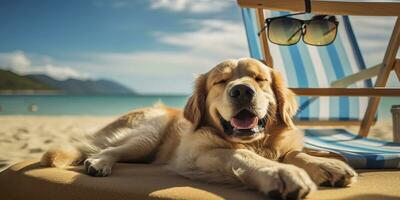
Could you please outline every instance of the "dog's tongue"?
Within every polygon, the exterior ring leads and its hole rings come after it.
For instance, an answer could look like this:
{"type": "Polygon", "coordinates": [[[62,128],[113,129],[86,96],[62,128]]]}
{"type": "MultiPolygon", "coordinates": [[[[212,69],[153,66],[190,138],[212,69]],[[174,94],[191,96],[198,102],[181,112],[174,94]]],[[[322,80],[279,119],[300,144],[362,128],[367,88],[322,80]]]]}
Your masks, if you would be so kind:
{"type": "Polygon", "coordinates": [[[251,129],[257,126],[258,124],[258,117],[254,115],[247,111],[241,111],[237,116],[233,117],[230,121],[231,125],[236,129],[251,129]]]}

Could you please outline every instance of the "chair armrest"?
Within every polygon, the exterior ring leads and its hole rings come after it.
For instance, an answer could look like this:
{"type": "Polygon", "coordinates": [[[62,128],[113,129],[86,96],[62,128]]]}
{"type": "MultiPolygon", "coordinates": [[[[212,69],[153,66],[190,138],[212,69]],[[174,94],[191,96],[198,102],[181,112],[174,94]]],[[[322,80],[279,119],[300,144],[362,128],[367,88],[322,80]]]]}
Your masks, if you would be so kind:
{"type": "Polygon", "coordinates": [[[381,70],[382,64],[383,63],[381,63],[374,66],[363,70],[356,73],[343,78],[332,82],[330,85],[333,88],[345,88],[354,83],[358,81],[360,81],[365,80],[378,75],[380,68],[381,70]]]}
{"type": "Polygon", "coordinates": [[[400,89],[396,88],[386,88],[376,87],[374,88],[290,88],[296,95],[301,96],[367,96],[371,97],[372,96],[376,97],[387,96],[394,96],[392,97],[400,96],[400,89]]]}

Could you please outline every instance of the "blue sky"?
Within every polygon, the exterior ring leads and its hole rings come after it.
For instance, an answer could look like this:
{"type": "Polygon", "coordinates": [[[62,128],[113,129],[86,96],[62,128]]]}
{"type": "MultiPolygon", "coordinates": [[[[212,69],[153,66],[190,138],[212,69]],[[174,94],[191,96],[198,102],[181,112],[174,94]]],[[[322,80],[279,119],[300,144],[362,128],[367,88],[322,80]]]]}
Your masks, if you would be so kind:
{"type": "MultiPolygon", "coordinates": [[[[45,73],[58,79],[75,78],[106,78],[115,80],[139,92],[146,93],[187,93],[191,91],[194,75],[206,71],[221,60],[249,56],[239,9],[234,0],[71,0],[67,1],[51,0],[24,1],[20,0],[0,0],[0,66],[22,74],[35,73],[45,73]]],[[[371,19],[355,18],[351,20],[360,26],[355,28],[361,46],[368,50],[364,52],[368,64],[376,64],[382,56],[394,21],[390,18],[371,19]],[[370,30],[371,25],[379,24],[378,29],[370,30]]],[[[390,85],[398,86],[398,82],[392,77],[390,85]]]]}

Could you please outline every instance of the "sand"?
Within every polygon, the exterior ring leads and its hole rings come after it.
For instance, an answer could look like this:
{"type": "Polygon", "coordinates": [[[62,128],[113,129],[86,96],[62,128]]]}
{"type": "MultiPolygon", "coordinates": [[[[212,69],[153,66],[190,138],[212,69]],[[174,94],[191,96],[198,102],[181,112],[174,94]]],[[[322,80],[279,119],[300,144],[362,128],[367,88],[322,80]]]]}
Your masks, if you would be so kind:
{"type": "MultiPolygon", "coordinates": [[[[77,136],[83,134],[92,133],[104,126],[116,118],[115,116],[102,117],[88,116],[4,116],[0,116],[0,171],[15,163],[28,159],[35,158],[40,158],[41,154],[49,148],[53,146],[57,146],[67,142],[71,136],[77,136]]],[[[378,123],[372,128],[370,137],[383,139],[388,141],[392,141],[392,130],[391,121],[384,121],[379,123],[378,123]]],[[[352,133],[357,133],[359,127],[343,127],[349,129],[352,133]]]]}
{"type": "Polygon", "coordinates": [[[50,116],[0,116],[0,171],[12,164],[24,160],[34,158],[39,158],[49,147],[60,145],[67,142],[71,136],[75,136],[87,133],[92,133],[99,129],[117,117],[66,116],[58,117],[50,116]]]}

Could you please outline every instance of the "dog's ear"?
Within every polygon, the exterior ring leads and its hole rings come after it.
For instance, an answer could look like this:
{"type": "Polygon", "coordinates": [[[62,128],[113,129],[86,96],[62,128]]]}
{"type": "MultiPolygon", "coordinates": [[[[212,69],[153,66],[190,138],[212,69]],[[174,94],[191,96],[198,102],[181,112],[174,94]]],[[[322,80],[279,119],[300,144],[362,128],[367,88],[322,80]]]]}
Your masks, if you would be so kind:
{"type": "Polygon", "coordinates": [[[276,70],[272,70],[272,87],[274,91],[278,106],[277,115],[278,120],[279,120],[288,127],[290,128],[294,128],[294,124],[292,120],[293,116],[296,114],[298,107],[297,100],[296,102],[295,94],[289,89],[287,87],[285,83],[281,74],[276,70]]]}
{"type": "Polygon", "coordinates": [[[203,115],[205,114],[205,110],[206,92],[206,75],[202,74],[196,78],[194,90],[192,96],[189,98],[187,103],[184,109],[184,117],[192,123],[195,129],[197,129],[201,123],[203,119],[203,115]]]}

